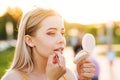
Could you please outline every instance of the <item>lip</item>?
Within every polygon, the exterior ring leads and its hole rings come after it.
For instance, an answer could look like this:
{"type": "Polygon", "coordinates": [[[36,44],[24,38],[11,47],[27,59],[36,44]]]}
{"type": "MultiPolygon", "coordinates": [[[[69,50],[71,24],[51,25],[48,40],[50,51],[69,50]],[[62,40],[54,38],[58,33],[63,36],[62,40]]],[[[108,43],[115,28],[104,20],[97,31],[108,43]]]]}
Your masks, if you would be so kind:
{"type": "Polygon", "coordinates": [[[57,53],[61,53],[62,54],[64,49],[65,48],[62,47],[54,49],[54,52],[57,53]]]}

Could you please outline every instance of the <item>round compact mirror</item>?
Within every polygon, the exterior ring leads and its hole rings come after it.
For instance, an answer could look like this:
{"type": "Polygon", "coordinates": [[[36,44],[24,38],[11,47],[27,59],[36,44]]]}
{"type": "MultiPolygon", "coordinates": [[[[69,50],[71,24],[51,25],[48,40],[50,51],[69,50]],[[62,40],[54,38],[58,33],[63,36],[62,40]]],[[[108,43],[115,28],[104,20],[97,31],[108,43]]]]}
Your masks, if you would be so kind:
{"type": "Polygon", "coordinates": [[[93,50],[95,46],[95,39],[93,35],[88,33],[84,35],[82,39],[82,44],[83,50],[88,51],[86,52],[91,53],[93,50]]]}

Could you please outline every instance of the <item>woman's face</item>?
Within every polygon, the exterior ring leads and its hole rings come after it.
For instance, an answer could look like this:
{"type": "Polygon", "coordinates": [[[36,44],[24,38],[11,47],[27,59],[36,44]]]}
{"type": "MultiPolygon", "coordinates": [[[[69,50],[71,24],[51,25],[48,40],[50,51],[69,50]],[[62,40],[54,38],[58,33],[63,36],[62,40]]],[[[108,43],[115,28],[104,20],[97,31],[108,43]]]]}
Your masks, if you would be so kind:
{"type": "Polygon", "coordinates": [[[63,17],[57,16],[52,16],[48,17],[41,22],[41,24],[37,25],[41,27],[37,30],[36,35],[37,36],[33,37],[33,41],[35,46],[34,50],[35,52],[40,54],[41,56],[46,57],[47,57],[51,54],[55,53],[56,52],[60,52],[61,54],[64,49],[66,45],[66,41],[64,36],[65,30],[64,26],[64,22],[62,18],[63,17]]]}

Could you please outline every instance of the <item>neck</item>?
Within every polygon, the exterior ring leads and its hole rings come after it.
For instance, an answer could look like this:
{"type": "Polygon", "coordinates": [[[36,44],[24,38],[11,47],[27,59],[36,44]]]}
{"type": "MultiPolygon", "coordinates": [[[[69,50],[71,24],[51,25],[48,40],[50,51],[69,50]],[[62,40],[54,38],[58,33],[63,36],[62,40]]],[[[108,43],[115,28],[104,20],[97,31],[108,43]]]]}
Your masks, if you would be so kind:
{"type": "Polygon", "coordinates": [[[36,72],[40,74],[41,75],[45,74],[46,72],[47,58],[46,58],[42,56],[38,53],[34,52],[33,54],[33,58],[34,68],[33,72],[36,72]]]}

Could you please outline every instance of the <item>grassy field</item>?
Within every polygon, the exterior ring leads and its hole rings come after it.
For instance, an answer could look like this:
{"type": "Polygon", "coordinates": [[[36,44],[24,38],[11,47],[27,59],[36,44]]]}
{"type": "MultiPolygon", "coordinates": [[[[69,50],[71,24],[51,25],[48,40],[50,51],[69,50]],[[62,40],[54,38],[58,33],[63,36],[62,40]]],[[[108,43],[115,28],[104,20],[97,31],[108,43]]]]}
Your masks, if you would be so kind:
{"type": "Polygon", "coordinates": [[[13,59],[14,53],[14,47],[12,47],[8,48],[8,49],[4,51],[0,51],[0,80],[1,78],[9,67],[10,67],[10,65],[13,59]]]}
{"type": "Polygon", "coordinates": [[[116,51],[116,56],[119,57],[120,57],[120,51],[118,51],[117,53],[116,51]]]}

